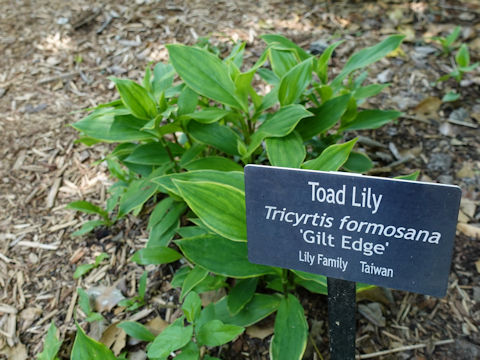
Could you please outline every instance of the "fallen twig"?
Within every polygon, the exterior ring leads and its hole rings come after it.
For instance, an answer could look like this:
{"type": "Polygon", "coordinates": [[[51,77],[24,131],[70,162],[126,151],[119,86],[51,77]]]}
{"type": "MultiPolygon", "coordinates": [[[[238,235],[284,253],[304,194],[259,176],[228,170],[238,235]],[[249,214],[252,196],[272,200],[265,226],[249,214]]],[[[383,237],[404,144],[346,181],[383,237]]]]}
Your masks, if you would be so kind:
{"type": "MultiPolygon", "coordinates": [[[[415,344],[417,345],[412,345],[402,346],[397,348],[386,350],[375,352],[376,353],[358,355],[356,358],[359,359],[368,359],[398,352],[404,351],[408,351],[422,348],[427,347],[427,344],[415,344]]],[[[437,341],[433,343],[433,346],[437,346],[449,344],[454,343],[454,339],[446,339],[448,340],[443,340],[437,341]]]]}

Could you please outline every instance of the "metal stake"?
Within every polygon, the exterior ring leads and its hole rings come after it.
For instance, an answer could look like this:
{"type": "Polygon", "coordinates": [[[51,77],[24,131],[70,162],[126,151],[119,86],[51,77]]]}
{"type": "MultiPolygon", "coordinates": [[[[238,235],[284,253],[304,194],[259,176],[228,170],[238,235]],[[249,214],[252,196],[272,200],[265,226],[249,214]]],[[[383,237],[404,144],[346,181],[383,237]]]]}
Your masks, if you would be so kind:
{"type": "Polygon", "coordinates": [[[329,334],[331,360],[355,360],[355,337],[356,289],[355,282],[331,278],[327,278],[328,290],[328,312],[329,334]]]}

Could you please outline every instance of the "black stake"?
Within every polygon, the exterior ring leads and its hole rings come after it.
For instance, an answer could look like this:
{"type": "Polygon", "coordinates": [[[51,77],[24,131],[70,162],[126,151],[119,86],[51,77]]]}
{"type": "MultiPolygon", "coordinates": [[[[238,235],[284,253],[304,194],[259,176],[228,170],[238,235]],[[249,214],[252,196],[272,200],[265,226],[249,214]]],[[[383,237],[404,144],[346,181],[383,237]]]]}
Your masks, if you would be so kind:
{"type": "Polygon", "coordinates": [[[327,278],[328,288],[328,312],[329,334],[331,360],[355,360],[355,337],[356,287],[355,282],[331,278],[327,278]]]}

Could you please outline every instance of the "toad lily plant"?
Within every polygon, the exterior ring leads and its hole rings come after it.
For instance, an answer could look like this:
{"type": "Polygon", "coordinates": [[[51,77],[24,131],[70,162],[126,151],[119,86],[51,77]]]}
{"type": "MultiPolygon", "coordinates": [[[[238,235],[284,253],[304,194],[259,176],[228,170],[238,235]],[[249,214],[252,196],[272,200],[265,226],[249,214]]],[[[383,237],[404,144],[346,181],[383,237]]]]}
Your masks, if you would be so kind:
{"type": "MultiPolygon", "coordinates": [[[[313,56],[286,38],[278,35],[264,35],[265,51],[251,68],[247,68],[243,62],[245,43],[236,44],[224,59],[198,46],[167,45],[170,62],[157,64],[152,71],[148,67],[141,84],[125,79],[111,78],[119,92],[119,99],[92,109],[90,114],[73,125],[82,135],[79,141],[87,145],[104,142],[117,144],[105,159],[111,174],[116,180],[109,190],[110,196],[105,210],[82,205],[90,211],[95,208],[104,221],[115,221],[129,214],[147,214],[153,206],[148,223],[149,238],[145,248],[136,252],[131,259],[141,265],[158,265],[180,261],[171,285],[180,289],[179,301],[184,313],[156,337],[138,323],[123,323],[119,325],[130,335],[147,343],[147,354],[150,359],[166,359],[175,352],[175,359],[212,359],[213,348],[226,343],[241,335],[246,328],[275,313],[274,335],[270,343],[270,357],[275,360],[301,359],[307,343],[308,325],[295,289],[302,287],[313,293],[326,294],[326,277],[254,264],[247,260],[247,246],[243,165],[248,164],[269,164],[275,166],[317,170],[367,172],[373,164],[366,154],[353,151],[357,139],[343,140],[350,130],[376,129],[401,115],[398,111],[360,108],[367,98],[379,94],[387,84],[364,84],[367,77],[366,67],[390,53],[400,45],[403,36],[393,35],[374,46],[360,50],[350,57],[336,77],[330,79],[328,69],[329,59],[340,42],[332,44],[319,56],[313,56]],[[203,292],[226,289],[226,297],[202,307],[200,297],[203,292]]],[[[84,331],[79,329],[72,357],[81,359],[81,345],[87,342],[84,331]]],[[[104,356],[109,350],[96,343],[95,348],[104,356]]],[[[368,286],[358,284],[359,292],[368,286]]]]}

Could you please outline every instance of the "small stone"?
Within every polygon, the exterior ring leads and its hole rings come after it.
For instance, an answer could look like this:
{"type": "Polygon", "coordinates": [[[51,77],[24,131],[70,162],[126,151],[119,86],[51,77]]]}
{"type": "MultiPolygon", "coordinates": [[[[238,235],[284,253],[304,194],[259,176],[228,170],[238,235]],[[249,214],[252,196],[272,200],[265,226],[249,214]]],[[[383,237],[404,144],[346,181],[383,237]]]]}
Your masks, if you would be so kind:
{"type": "Polygon", "coordinates": [[[57,24],[60,25],[66,25],[69,21],[69,19],[64,17],[61,17],[57,19],[57,24]]]}
{"type": "Polygon", "coordinates": [[[469,114],[466,109],[462,107],[455,110],[449,115],[449,120],[453,122],[464,122],[469,118],[469,114]]]}
{"type": "Polygon", "coordinates": [[[30,262],[33,264],[37,264],[39,260],[37,255],[33,253],[29,253],[28,257],[30,262]]]}
{"type": "Polygon", "coordinates": [[[480,301],[480,287],[474,286],[473,289],[473,301],[477,303],[479,303],[480,301]]]}
{"type": "Polygon", "coordinates": [[[387,69],[377,75],[377,80],[381,83],[387,83],[392,80],[393,76],[393,73],[391,69],[387,69]]]}
{"type": "Polygon", "coordinates": [[[443,122],[439,127],[439,131],[442,135],[451,137],[455,136],[454,129],[453,131],[453,126],[449,124],[451,123],[446,122],[443,122]]]}
{"type": "MultiPolygon", "coordinates": [[[[316,40],[318,41],[315,41],[310,44],[309,51],[312,55],[319,55],[323,53],[328,47],[329,46],[325,41],[321,40],[316,40]]],[[[332,55],[333,56],[335,55],[335,51],[332,55]]]]}
{"type": "Polygon", "coordinates": [[[437,179],[440,183],[445,184],[453,184],[453,177],[449,175],[439,175],[437,179]]]}
{"type": "Polygon", "coordinates": [[[456,351],[457,359],[476,359],[480,358],[480,347],[465,340],[463,340],[457,339],[455,343],[455,349],[456,351]]]}
{"type": "Polygon", "coordinates": [[[427,165],[427,168],[432,171],[447,171],[450,169],[453,160],[451,155],[447,154],[439,153],[433,153],[427,165]]]}

